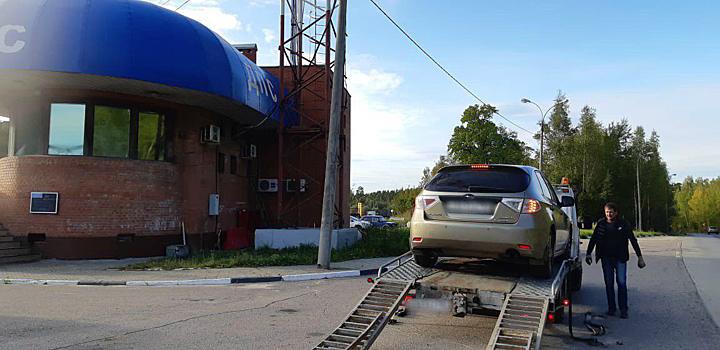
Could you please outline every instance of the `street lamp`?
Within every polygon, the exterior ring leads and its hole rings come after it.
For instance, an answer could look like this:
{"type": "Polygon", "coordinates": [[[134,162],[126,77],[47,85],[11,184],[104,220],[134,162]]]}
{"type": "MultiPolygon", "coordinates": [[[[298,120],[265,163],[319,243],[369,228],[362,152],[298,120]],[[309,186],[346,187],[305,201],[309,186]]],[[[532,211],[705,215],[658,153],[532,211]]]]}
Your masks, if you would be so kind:
{"type": "Polygon", "coordinates": [[[636,166],[637,187],[637,191],[638,197],[637,195],[638,215],[638,231],[642,231],[642,211],[641,202],[642,204],[641,197],[640,187],[639,172],[639,167],[641,156],[649,156],[652,154],[650,153],[643,154],[639,151],[638,154],[636,166]]]}
{"type": "MultiPolygon", "coordinates": [[[[666,220],[667,232],[670,232],[671,227],[670,226],[669,216],[668,207],[668,202],[667,193],[669,188],[666,187],[665,197],[666,197],[665,205],[666,213],[666,220]]],[[[678,174],[674,173],[672,174],[670,174],[670,178],[668,183],[667,186],[671,185],[670,184],[670,181],[672,181],[672,178],[678,174]]]]}
{"type": "Polygon", "coordinates": [[[523,103],[529,103],[533,104],[540,110],[542,119],[541,120],[541,132],[539,165],[539,169],[541,172],[543,168],[543,164],[544,132],[544,120],[546,115],[550,110],[554,109],[556,105],[548,109],[547,111],[543,112],[542,108],[536,103],[526,98],[522,98],[521,101],[523,103]]]}

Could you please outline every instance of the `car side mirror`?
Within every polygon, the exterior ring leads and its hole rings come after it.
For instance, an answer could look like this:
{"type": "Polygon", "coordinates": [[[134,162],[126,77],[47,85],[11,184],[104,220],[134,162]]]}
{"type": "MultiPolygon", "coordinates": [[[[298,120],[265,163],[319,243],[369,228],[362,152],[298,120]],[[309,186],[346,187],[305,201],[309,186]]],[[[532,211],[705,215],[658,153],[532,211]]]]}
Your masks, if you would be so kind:
{"type": "Polygon", "coordinates": [[[561,206],[564,207],[571,207],[575,205],[575,201],[573,197],[567,196],[562,196],[562,201],[561,206]]]}

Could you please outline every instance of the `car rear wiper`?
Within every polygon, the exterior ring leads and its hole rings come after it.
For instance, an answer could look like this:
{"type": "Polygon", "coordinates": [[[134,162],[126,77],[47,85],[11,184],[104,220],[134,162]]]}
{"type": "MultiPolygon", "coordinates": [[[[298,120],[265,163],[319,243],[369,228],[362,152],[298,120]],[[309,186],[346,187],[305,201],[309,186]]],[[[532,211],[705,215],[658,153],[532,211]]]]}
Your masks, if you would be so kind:
{"type": "Polygon", "coordinates": [[[477,192],[488,191],[503,192],[507,192],[507,189],[499,188],[495,187],[479,186],[469,186],[468,188],[468,192],[477,192]]]}

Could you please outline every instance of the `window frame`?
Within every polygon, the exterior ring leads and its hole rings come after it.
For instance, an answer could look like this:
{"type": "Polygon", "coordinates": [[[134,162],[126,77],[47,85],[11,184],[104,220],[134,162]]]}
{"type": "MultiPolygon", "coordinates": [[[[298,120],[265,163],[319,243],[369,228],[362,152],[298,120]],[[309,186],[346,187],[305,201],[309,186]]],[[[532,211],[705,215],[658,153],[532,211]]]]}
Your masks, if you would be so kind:
{"type": "Polygon", "coordinates": [[[47,119],[45,154],[50,155],[48,147],[50,131],[51,107],[54,104],[72,104],[85,105],[84,145],[82,155],[52,155],[55,156],[84,157],[92,157],[114,159],[126,159],[143,161],[162,162],[172,162],[170,152],[174,140],[172,139],[173,133],[169,132],[174,124],[175,111],[165,108],[142,103],[129,103],[115,100],[97,99],[59,98],[49,99],[47,111],[48,115],[47,119]],[[126,109],[130,110],[130,119],[129,148],[128,157],[114,157],[93,155],[94,137],[95,111],[96,106],[126,109]],[[140,113],[158,114],[165,117],[163,119],[164,136],[162,153],[156,152],[156,160],[142,159],[138,159],[138,148],[139,117],[140,113]]]}

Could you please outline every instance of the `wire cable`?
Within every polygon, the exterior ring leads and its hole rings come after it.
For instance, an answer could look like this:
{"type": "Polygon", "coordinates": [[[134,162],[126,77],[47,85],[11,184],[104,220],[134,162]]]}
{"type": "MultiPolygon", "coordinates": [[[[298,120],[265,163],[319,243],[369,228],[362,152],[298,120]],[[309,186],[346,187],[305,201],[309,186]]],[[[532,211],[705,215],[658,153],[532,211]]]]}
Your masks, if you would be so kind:
{"type": "MultiPolygon", "coordinates": [[[[377,4],[375,0],[370,0],[379,11],[399,30],[428,58],[447,75],[453,80],[468,93],[477,100],[484,105],[488,105],[456,78],[435,59],[421,46],[394,20],[377,4]]],[[[506,117],[496,111],[495,113],[499,116],[516,127],[530,134],[535,135],[535,133],[528,130],[522,127],[506,117]]]]}
{"type": "Polygon", "coordinates": [[[190,2],[190,0],[187,0],[177,8],[174,11],[176,12],[186,5],[186,4],[190,2]]]}

